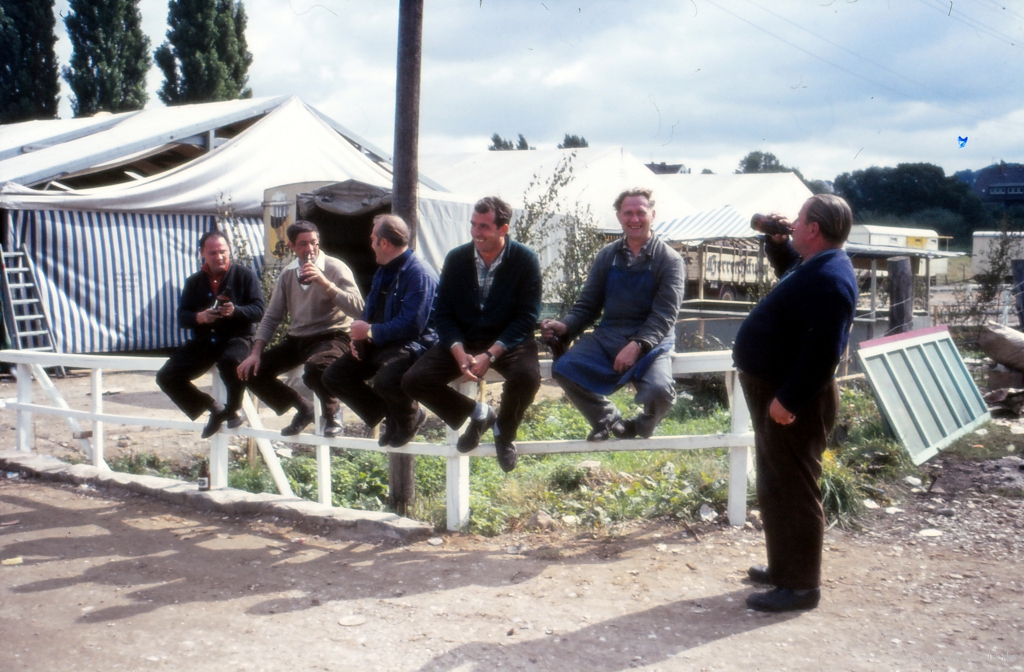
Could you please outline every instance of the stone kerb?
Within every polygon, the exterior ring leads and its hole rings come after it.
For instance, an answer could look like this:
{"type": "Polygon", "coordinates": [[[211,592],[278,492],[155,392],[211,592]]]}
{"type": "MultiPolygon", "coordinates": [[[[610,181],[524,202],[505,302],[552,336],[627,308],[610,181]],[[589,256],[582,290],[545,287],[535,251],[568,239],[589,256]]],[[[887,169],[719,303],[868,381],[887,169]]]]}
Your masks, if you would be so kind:
{"type": "Polygon", "coordinates": [[[1,451],[0,456],[0,469],[26,473],[43,479],[79,485],[85,484],[99,488],[126,490],[196,509],[232,515],[269,515],[312,526],[330,529],[332,535],[347,537],[383,537],[409,542],[425,539],[433,533],[433,526],[389,513],[357,510],[327,506],[299,498],[266,493],[256,494],[229,488],[206,491],[198,491],[195,484],[159,477],[110,471],[83,464],[68,465],[50,456],[38,455],[15,451],[1,451]]]}

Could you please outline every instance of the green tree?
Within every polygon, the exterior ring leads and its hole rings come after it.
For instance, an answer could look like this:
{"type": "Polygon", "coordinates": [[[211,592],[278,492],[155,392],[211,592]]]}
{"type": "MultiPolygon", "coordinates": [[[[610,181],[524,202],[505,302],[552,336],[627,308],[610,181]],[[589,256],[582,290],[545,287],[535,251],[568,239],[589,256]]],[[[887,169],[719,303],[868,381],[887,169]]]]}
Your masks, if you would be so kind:
{"type": "Polygon", "coordinates": [[[970,186],[954,176],[947,177],[940,166],[927,163],[908,163],[890,167],[872,167],[838,176],[835,181],[835,192],[847,200],[859,222],[871,218],[885,217],[906,219],[920,216],[935,223],[940,233],[955,236],[960,243],[970,239],[970,232],[988,223],[988,217],[980,197],[973,193],[970,186]],[[941,216],[942,209],[953,216],[941,216]],[[938,228],[939,223],[945,228],[938,228]]]}
{"type": "Polygon", "coordinates": [[[702,168],[701,174],[716,174],[712,170],[708,168],[704,168],[703,170],[702,168]]]}
{"type": "Polygon", "coordinates": [[[116,113],[143,109],[147,101],[146,76],[151,66],[150,40],[142,31],[138,0],[70,0],[69,14],[63,19],[73,46],[70,65],[64,67],[62,73],[72,92],[72,107],[76,117],[89,116],[101,111],[116,113]]]}
{"type": "Polygon", "coordinates": [[[168,24],[167,39],[157,50],[154,57],[164,76],[164,83],[159,93],[160,100],[169,105],[220,101],[252,97],[252,90],[247,87],[248,78],[247,71],[252,62],[252,54],[248,51],[245,36],[247,17],[242,2],[231,0],[170,0],[168,7],[168,24]]]}
{"type": "Polygon", "coordinates": [[[509,151],[515,149],[515,144],[510,140],[503,139],[497,132],[491,136],[491,144],[488,148],[489,151],[509,151]]]}
{"type": "Polygon", "coordinates": [[[518,142],[516,148],[518,150],[529,150],[530,148],[528,141],[525,139],[524,135],[520,133],[518,137],[518,142]]]}
{"type": "Polygon", "coordinates": [[[558,145],[558,149],[583,148],[587,148],[589,145],[585,138],[581,136],[567,134],[564,135],[564,141],[558,145]]]}
{"type": "Polygon", "coordinates": [[[36,119],[54,119],[58,114],[59,91],[58,67],[54,47],[57,38],[55,33],[54,0],[0,0],[0,124],[13,123],[36,119]]]}

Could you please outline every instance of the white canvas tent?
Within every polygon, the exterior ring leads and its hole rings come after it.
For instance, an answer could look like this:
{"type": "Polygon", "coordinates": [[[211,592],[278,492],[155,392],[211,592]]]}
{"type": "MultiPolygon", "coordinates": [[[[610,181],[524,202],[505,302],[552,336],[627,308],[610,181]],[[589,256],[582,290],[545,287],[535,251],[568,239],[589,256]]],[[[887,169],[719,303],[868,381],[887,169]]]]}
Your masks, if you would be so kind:
{"type": "MultiPolygon", "coordinates": [[[[607,232],[621,232],[612,204],[616,196],[624,190],[635,187],[654,188],[658,220],[675,219],[695,213],[695,208],[673,190],[662,188],[658,178],[641,161],[621,147],[556,150],[486,151],[466,154],[430,155],[421,158],[420,165],[423,171],[449,190],[477,196],[496,195],[507,201],[515,208],[522,208],[527,200],[524,196],[532,183],[544,184],[553,174],[561,161],[571,160],[573,179],[560,193],[555,211],[560,214],[570,214],[577,203],[589,208],[598,226],[607,232]]],[[[536,186],[530,194],[539,195],[542,189],[536,186]]]]}
{"type": "MultiPolygon", "coordinates": [[[[3,241],[6,248],[25,247],[37,268],[43,302],[53,324],[57,349],[64,352],[95,352],[154,349],[178,345],[185,335],[176,325],[176,309],[183,280],[198,268],[198,236],[215,225],[217,213],[229,205],[237,217],[235,232],[247,241],[258,264],[263,254],[263,190],[276,185],[301,182],[355,180],[382,187],[391,186],[390,157],[294,97],[161,108],[88,120],[34,122],[0,127],[0,210],[5,211],[3,241]]],[[[449,222],[468,222],[470,205],[430,190],[436,184],[422,178],[420,246],[436,257],[454,241],[464,240],[449,222]]]]}
{"type": "Polygon", "coordinates": [[[724,237],[749,237],[758,235],[748,224],[755,213],[780,213],[794,221],[802,205],[813,194],[794,173],[762,173],[758,174],[671,174],[658,176],[660,182],[691,203],[699,212],[689,216],[666,221],[660,220],[655,228],[660,235],[674,241],[695,241],[724,237]]]}

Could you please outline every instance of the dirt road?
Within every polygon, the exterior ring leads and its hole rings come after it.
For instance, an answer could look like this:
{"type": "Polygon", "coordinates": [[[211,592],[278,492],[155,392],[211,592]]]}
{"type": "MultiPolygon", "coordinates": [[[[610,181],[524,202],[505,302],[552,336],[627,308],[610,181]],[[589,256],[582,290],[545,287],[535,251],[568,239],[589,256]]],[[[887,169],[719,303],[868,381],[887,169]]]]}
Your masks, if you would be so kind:
{"type": "Polygon", "coordinates": [[[746,566],[764,559],[762,536],[756,530],[704,526],[692,533],[665,523],[631,527],[595,535],[564,532],[487,539],[456,534],[409,546],[327,541],[314,530],[285,527],[280,521],[212,517],[129,495],[0,476],[0,559],[21,558],[22,564],[0,566],[0,670],[429,670],[490,671],[495,669],[612,671],[633,668],[652,670],[1024,670],[1021,500],[979,495],[948,502],[918,497],[901,504],[902,512],[876,512],[863,532],[830,531],[827,535],[822,606],[802,614],[765,615],[745,610],[743,600],[753,588],[743,579],[746,566]],[[938,505],[953,507],[954,516],[934,514],[938,505]],[[921,529],[936,529],[940,536],[920,536],[921,529]]]}

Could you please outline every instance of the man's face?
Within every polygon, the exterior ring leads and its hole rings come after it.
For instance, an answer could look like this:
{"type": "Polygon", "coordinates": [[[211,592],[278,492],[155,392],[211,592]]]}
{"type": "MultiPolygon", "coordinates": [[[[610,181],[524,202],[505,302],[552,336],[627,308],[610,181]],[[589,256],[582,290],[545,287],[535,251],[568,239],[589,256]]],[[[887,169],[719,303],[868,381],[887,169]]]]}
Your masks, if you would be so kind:
{"type": "Polygon", "coordinates": [[[205,264],[211,273],[215,275],[221,274],[227,271],[230,263],[230,249],[225,239],[219,236],[210,236],[206,241],[201,251],[201,255],[205,264]]]}
{"type": "Polygon", "coordinates": [[[494,220],[496,214],[492,211],[482,214],[474,211],[471,220],[471,234],[477,251],[486,256],[495,254],[502,249],[502,240],[507,234],[509,225],[496,226],[494,220]]]}
{"type": "Polygon", "coordinates": [[[647,198],[643,196],[631,196],[624,199],[617,213],[617,217],[622,227],[628,242],[642,244],[652,236],[650,227],[655,214],[647,198]]]}
{"type": "Polygon", "coordinates": [[[371,234],[371,248],[375,255],[376,262],[380,265],[385,265],[389,260],[387,257],[387,248],[389,247],[386,241],[379,236],[377,227],[374,228],[371,234]]]}
{"type": "Polygon", "coordinates": [[[294,243],[289,242],[289,246],[296,255],[301,259],[307,258],[312,261],[318,256],[319,250],[319,237],[317,232],[303,232],[298,235],[294,243]]]}
{"type": "Polygon", "coordinates": [[[794,249],[804,259],[808,258],[812,233],[817,231],[817,224],[808,222],[806,214],[808,207],[806,203],[801,209],[797,219],[793,226],[793,231],[791,235],[791,243],[794,249]]]}

